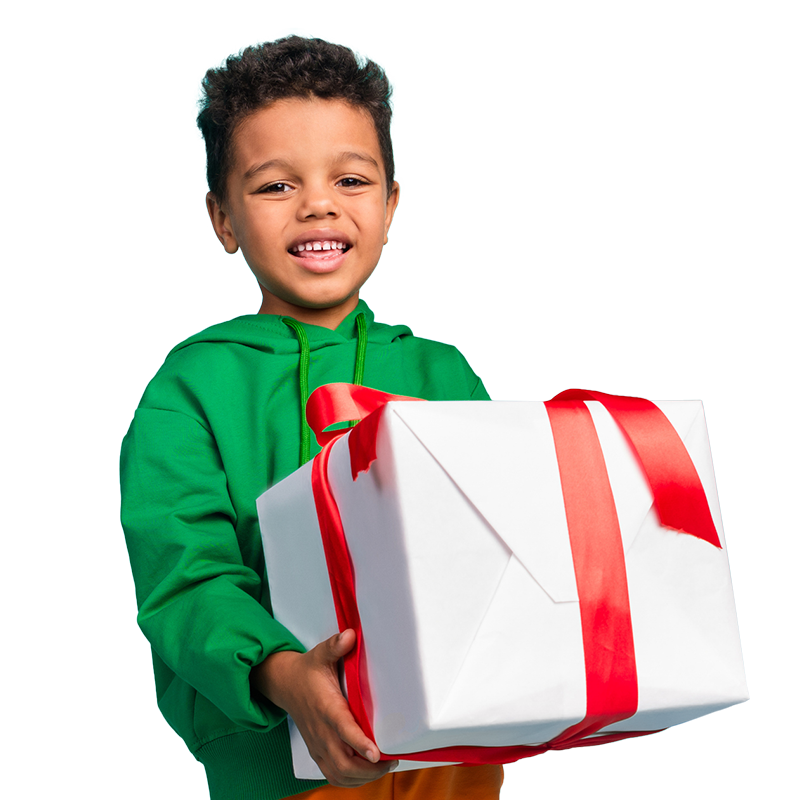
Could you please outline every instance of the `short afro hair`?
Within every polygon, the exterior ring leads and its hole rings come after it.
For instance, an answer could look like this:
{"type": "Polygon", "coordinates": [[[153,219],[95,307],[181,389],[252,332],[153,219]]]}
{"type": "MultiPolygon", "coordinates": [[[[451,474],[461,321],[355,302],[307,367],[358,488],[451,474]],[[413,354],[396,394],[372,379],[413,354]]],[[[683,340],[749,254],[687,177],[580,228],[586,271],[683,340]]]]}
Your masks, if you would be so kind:
{"type": "Polygon", "coordinates": [[[382,68],[370,60],[357,57],[351,49],[319,39],[290,36],[275,41],[247,47],[237,55],[231,55],[220,68],[208,70],[203,80],[203,90],[197,122],[205,141],[207,157],[207,178],[209,189],[219,202],[225,201],[227,179],[232,166],[233,138],[237,128],[249,115],[281,99],[313,97],[342,100],[369,113],[375,125],[388,186],[392,186],[394,179],[394,162],[390,133],[391,111],[390,100],[392,89],[382,68]]]}

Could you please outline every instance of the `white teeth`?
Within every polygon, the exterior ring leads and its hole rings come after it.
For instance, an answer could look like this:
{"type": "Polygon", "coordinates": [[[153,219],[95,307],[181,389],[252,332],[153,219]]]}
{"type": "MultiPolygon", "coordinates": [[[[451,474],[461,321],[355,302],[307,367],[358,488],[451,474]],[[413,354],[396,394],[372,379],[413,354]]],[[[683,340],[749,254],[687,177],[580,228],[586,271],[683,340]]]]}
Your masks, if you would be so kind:
{"type": "Polygon", "coordinates": [[[342,242],[334,240],[322,240],[295,245],[291,248],[292,252],[315,251],[342,250],[346,250],[346,245],[342,242]]]}

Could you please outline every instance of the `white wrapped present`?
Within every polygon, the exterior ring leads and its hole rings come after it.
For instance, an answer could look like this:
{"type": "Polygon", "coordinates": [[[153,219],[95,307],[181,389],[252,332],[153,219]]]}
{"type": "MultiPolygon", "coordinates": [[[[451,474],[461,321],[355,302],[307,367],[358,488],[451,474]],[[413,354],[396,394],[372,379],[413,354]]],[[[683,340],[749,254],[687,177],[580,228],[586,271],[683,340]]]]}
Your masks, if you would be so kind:
{"type": "MultiPolygon", "coordinates": [[[[727,558],[702,405],[698,400],[649,404],[666,417],[688,453],[707,500],[704,540],[698,531],[680,532],[664,526],[654,506],[653,473],[673,468],[646,463],[665,448],[656,444],[643,458],[601,402],[390,402],[360,436],[372,441],[374,461],[354,479],[349,442],[361,425],[328,446],[327,479],[342,522],[359,620],[338,620],[330,578],[331,544],[326,558],[312,483],[312,461],[258,498],[273,613],[308,649],[345,627],[358,627],[365,655],[346,675],[359,674],[367,724],[381,751],[395,756],[445,748],[435,763],[465,760],[457,747],[569,746],[577,738],[660,730],[745,700],[747,693],[727,558]],[[601,449],[585,454],[592,429],[601,449]],[[613,501],[597,497],[609,486],[613,501]]],[[[320,777],[295,728],[291,737],[297,777],[320,777]]],[[[655,476],[669,502],[686,490],[667,473],[655,476]]],[[[422,766],[413,757],[404,767],[422,766]]]]}

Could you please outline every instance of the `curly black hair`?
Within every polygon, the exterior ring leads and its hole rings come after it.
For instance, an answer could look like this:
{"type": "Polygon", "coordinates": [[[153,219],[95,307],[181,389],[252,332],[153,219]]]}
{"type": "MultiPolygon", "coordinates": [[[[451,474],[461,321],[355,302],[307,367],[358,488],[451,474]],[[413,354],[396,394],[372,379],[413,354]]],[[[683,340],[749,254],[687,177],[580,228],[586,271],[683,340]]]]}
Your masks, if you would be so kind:
{"type": "Polygon", "coordinates": [[[300,97],[342,100],[367,111],[374,122],[389,188],[394,180],[394,163],[390,131],[391,113],[390,98],[392,89],[382,68],[370,60],[360,59],[348,48],[319,39],[289,36],[278,40],[248,47],[236,55],[231,55],[221,67],[208,70],[203,80],[203,90],[197,122],[206,143],[208,187],[220,203],[225,199],[227,178],[232,165],[232,142],[235,131],[247,116],[281,99],[300,97]]]}

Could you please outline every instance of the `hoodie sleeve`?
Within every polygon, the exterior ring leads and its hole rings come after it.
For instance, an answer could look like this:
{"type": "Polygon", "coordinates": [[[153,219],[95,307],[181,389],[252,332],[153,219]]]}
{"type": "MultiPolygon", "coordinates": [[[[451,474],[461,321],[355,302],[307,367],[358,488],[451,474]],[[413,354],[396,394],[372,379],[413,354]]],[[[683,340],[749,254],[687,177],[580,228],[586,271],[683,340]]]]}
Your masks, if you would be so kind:
{"type": "Polygon", "coordinates": [[[477,379],[477,383],[475,387],[472,391],[470,396],[470,400],[485,401],[489,401],[491,399],[482,382],[480,379],[477,379]]]}
{"type": "Polygon", "coordinates": [[[140,407],[124,441],[121,456],[122,520],[136,586],[139,625],[156,653],[173,672],[219,708],[232,721],[249,729],[264,730],[277,724],[286,716],[280,709],[252,695],[249,680],[250,669],[272,653],[283,650],[305,650],[296,638],[261,606],[261,576],[244,564],[235,529],[236,513],[230,499],[225,472],[211,433],[197,420],[180,412],[140,407]]]}
{"type": "Polygon", "coordinates": [[[466,359],[456,348],[451,348],[456,355],[460,370],[463,371],[465,387],[469,393],[467,397],[463,395],[457,399],[468,399],[472,401],[489,401],[491,399],[481,380],[475,373],[466,359]]]}

